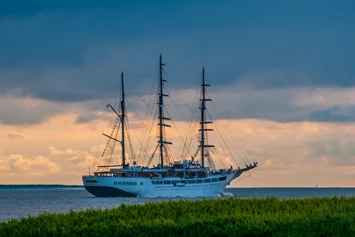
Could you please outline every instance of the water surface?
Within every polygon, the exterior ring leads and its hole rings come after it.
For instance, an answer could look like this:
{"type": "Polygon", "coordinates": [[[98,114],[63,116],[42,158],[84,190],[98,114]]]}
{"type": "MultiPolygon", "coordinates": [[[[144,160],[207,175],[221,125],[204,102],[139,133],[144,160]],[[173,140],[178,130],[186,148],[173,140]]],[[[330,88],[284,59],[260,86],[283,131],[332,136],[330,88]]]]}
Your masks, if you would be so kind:
{"type": "MultiPolygon", "coordinates": [[[[43,185],[0,185],[0,222],[14,218],[19,218],[36,215],[46,212],[57,213],[64,213],[73,210],[83,210],[89,208],[95,208],[102,209],[118,207],[121,203],[128,204],[143,204],[149,202],[156,202],[183,199],[181,198],[97,198],[88,193],[82,186],[43,185]]],[[[283,199],[294,198],[324,197],[343,196],[355,196],[355,188],[227,188],[221,196],[233,196],[241,198],[252,198],[275,197],[283,199]]],[[[191,200],[200,199],[202,198],[187,198],[191,200]]]]}

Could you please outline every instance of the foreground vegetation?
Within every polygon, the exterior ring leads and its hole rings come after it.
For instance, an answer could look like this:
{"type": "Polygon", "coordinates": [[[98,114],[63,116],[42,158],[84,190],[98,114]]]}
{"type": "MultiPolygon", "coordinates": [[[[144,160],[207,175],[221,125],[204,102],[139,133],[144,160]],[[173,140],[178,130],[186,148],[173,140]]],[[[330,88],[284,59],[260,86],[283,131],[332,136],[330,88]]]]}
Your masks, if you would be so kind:
{"type": "Polygon", "coordinates": [[[336,197],[332,198],[320,198],[281,200],[276,198],[256,199],[238,199],[234,198],[218,199],[210,199],[199,201],[191,201],[187,200],[156,203],[150,203],[143,205],[122,205],[117,208],[109,210],[89,210],[64,214],[43,214],[37,217],[30,217],[0,223],[0,236],[98,236],[102,237],[109,236],[206,236],[342,236],[355,236],[355,198],[336,197]]]}

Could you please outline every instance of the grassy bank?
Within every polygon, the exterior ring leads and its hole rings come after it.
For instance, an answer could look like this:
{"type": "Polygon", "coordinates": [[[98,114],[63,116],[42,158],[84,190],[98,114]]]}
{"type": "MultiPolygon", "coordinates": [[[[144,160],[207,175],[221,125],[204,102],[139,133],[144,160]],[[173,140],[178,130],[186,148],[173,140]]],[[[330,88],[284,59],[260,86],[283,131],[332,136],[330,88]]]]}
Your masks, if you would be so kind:
{"type": "Polygon", "coordinates": [[[335,197],[333,198],[323,198],[280,200],[275,198],[257,199],[237,199],[233,198],[196,201],[185,201],[154,203],[150,203],[143,205],[132,205],[128,206],[122,205],[118,208],[107,210],[91,210],[76,212],[71,212],[67,214],[43,214],[37,217],[32,217],[0,223],[0,236],[111,236],[209,236],[347,236],[355,236],[355,198],[335,197]]]}

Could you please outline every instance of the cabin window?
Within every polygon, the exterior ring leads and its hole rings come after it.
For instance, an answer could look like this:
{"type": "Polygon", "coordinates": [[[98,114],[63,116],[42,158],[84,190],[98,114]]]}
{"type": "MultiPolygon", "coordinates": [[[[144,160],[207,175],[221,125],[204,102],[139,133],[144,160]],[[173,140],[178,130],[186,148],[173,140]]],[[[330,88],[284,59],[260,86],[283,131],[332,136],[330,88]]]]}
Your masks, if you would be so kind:
{"type": "Polygon", "coordinates": [[[188,180],[189,185],[190,184],[194,184],[195,182],[195,180],[188,180]]]}
{"type": "Polygon", "coordinates": [[[226,177],[221,177],[220,176],[219,181],[223,181],[226,180],[226,177]]]}
{"type": "Polygon", "coordinates": [[[163,184],[171,184],[171,180],[167,180],[163,182],[165,183],[163,184]]]}
{"type": "Polygon", "coordinates": [[[206,179],[205,178],[204,183],[208,183],[212,180],[209,179],[206,179]]]}
{"type": "Polygon", "coordinates": [[[217,178],[213,178],[212,181],[213,182],[217,182],[217,178]]]}
{"type": "Polygon", "coordinates": [[[152,184],[156,184],[156,181],[152,181],[152,184]]]}
{"type": "Polygon", "coordinates": [[[156,181],[156,184],[163,184],[163,181],[156,181]]]}
{"type": "Polygon", "coordinates": [[[196,183],[202,183],[202,180],[196,180],[196,183]]]}
{"type": "Polygon", "coordinates": [[[143,185],[143,182],[140,182],[140,185],[143,185]]]}
{"type": "Polygon", "coordinates": [[[137,185],[137,182],[134,182],[134,185],[137,185]]]}

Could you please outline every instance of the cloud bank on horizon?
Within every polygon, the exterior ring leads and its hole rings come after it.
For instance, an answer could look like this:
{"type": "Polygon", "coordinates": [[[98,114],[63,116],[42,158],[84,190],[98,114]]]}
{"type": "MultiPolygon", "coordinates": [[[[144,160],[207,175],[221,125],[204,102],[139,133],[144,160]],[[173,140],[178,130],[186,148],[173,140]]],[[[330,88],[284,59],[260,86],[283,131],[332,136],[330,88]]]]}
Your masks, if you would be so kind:
{"type": "MultiPolygon", "coordinates": [[[[93,140],[84,146],[85,133],[75,139],[81,145],[75,145],[64,138],[45,143],[45,148],[40,151],[23,147],[23,151],[16,150],[16,144],[26,145],[30,139],[38,140],[37,149],[49,133],[44,132],[36,138],[34,131],[45,129],[56,134],[66,127],[51,128],[47,125],[64,117],[73,124],[73,129],[89,129],[99,135],[100,131],[96,126],[105,116],[104,106],[115,98],[121,70],[125,72],[126,84],[131,101],[136,107],[135,113],[141,117],[146,105],[137,101],[148,101],[152,81],[156,74],[159,53],[163,52],[164,60],[166,64],[164,73],[171,98],[171,116],[182,123],[186,118],[173,110],[179,104],[194,104],[194,96],[188,96],[199,90],[201,67],[206,66],[207,80],[212,86],[208,93],[213,100],[211,107],[215,119],[221,121],[231,120],[234,125],[249,121],[251,131],[257,142],[250,138],[251,153],[263,160],[264,167],[277,167],[286,170],[307,157],[318,162],[313,168],[324,165],[340,167],[353,167],[351,147],[354,141],[346,132],[355,120],[355,69],[353,65],[355,50],[355,32],[352,27],[355,20],[355,4],[351,1],[299,1],[295,2],[277,1],[200,1],[169,2],[165,1],[122,1],[114,3],[110,1],[93,2],[64,0],[56,3],[36,0],[5,2],[0,4],[0,130],[6,131],[0,146],[0,170],[15,171],[26,163],[30,174],[46,168],[45,176],[52,171],[57,175],[71,164],[79,164],[67,177],[75,177],[91,162],[94,155],[86,148],[93,146],[93,140]],[[292,139],[292,135],[300,130],[304,133],[298,145],[283,144],[298,157],[286,158],[288,151],[276,152],[284,139],[292,139]],[[313,132],[302,130],[310,121],[313,132]],[[264,130],[273,135],[265,138],[259,131],[264,130]],[[270,139],[274,139],[274,147],[266,147],[270,139]],[[280,128],[290,131],[279,135],[280,128]]],[[[275,172],[269,181],[278,182],[275,172]]],[[[181,110],[190,111],[187,106],[181,106],[181,110]]],[[[339,182],[347,183],[345,175],[339,182]]],[[[260,172],[259,182],[264,179],[260,172]]],[[[274,172],[265,168],[265,172],[274,172]]]]}

